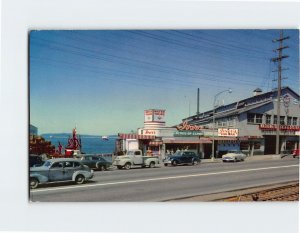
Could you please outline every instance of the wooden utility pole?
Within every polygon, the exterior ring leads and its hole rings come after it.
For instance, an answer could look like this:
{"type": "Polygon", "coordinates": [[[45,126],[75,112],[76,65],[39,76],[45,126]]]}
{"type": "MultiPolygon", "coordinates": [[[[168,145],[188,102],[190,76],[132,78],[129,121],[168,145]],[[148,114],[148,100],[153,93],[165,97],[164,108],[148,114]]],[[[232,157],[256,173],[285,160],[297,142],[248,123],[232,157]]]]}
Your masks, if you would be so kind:
{"type": "Polygon", "coordinates": [[[283,46],[283,41],[290,38],[288,37],[290,36],[284,37],[283,36],[283,30],[280,30],[280,38],[278,39],[274,39],[273,42],[279,42],[279,48],[276,49],[275,52],[278,52],[278,57],[272,58],[271,60],[278,63],[278,76],[277,80],[278,84],[277,91],[277,118],[276,137],[276,153],[277,155],[280,154],[280,109],[280,103],[281,91],[282,71],[282,61],[284,58],[288,58],[290,56],[284,55],[282,55],[282,50],[288,48],[288,46],[283,46]]]}

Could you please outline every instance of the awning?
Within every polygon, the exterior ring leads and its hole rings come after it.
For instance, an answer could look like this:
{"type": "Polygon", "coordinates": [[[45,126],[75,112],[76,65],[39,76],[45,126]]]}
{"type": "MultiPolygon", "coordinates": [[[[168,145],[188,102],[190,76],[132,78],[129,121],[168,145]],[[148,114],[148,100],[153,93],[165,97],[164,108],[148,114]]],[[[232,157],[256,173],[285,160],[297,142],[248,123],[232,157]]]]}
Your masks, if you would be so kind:
{"type": "Polygon", "coordinates": [[[212,143],[211,139],[207,138],[193,138],[195,139],[191,138],[187,138],[185,139],[179,138],[181,139],[177,138],[165,138],[167,139],[163,139],[163,143],[168,144],[207,144],[205,143],[209,144],[212,143]]]}
{"type": "MultiPolygon", "coordinates": [[[[253,138],[255,137],[252,138],[251,136],[233,137],[223,137],[217,136],[219,137],[215,137],[214,140],[216,140],[220,142],[220,143],[224,142],[233,141],[246,141],[250,139],[259,139],[263,137],[257,137],[253,138]]],[[[211,139],[213,139],[212,136],[211,139]]]]}
{"type": "Polygon", "coordinates": [[[120,134],[118,135],[120,139],[145,139],[150,140],[155,139],[155,136],[144,135],[132,134],[120,134]]]}

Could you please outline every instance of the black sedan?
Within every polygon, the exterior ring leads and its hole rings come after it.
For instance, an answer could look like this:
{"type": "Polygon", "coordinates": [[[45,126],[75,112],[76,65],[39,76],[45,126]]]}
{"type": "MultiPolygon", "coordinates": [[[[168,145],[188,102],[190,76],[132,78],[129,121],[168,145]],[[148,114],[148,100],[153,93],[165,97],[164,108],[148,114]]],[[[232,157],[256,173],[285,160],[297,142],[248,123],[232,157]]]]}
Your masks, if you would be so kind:
{"type": "Polygon", "coordinates": [[[92,169],[103,170],[107,170],[109,166],[110,167],[112,163],[106,160],[100,156],[94,155],[85,155],[81,158],[81,162],[85,165],[86,165],[92,169]]]}
{"type": "Polygon", "coordinates": [[[167,166],[169,165],[176,166],[180,164],[188,164],[195,165],[199,164],[200,160],[199,156],[194,152],[192,151],[179,151],[168,157],[164,160],[164,165],[167,166]]]}

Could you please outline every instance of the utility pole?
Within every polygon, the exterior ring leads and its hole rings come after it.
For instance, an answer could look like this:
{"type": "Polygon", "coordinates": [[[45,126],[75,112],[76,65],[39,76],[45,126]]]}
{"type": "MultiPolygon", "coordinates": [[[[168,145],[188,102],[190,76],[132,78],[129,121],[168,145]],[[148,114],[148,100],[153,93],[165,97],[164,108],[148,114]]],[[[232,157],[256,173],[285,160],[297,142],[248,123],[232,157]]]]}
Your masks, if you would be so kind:
{"type": "Polygon", "coordinates": [[[272,58],[271,60],[278,63],[278,76],[277,80],[278,84],[277,93],[277,118],[276,137],[276,153],[277,155],[280,154],[280,109],[280,103],[281,91],[282,71],[282,60],[289,57],[288,55],[282,55],[282,50],[288,48],[288,46],[283,46],[283,41],[288,39],[290,38],[289,36],[285,37],[283,37],[283,30],[280,30],[280,38],[278,39],[274,39],[273,42],[279,42],[279,48],[278,48],[273,51],[278,52],[278,57],[272,58]]]}
{"type": "Polygon", "coordinates": [[[197,113],[196,114],[198,118],[199,116],[199,112],[200,114],[199,110],[200,106],[200,88],[198,88],[197,91],[197,113]]]}

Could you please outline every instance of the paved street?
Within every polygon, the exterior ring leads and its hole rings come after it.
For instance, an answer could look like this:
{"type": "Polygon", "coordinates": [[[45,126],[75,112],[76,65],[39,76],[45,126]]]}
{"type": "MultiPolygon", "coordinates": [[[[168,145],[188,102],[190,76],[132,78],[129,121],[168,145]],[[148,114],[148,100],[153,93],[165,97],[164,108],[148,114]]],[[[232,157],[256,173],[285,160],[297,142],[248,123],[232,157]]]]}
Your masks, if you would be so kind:
{"type": "Polygon", "coordinates": [[[31,201],[53,201],[57,202],[74,201],[84,201],[123,202],[130,201],[134,202],[153,201],[165,201],[183,197],[215,193],[257,186],[299,180],[299,160],[287,157],[279,160],[271,160],[249,161],[234,163],[205,163],[195,166],[159,167],[151,169],[149,168],[136,168],[129,170],[113,170],[101,172],[95,172],[95,176],[93,180],[83,185],[77,185],[70,183],[65,183],[45,185],[35,190],[30,190],[30,197],[31,201]]]}

